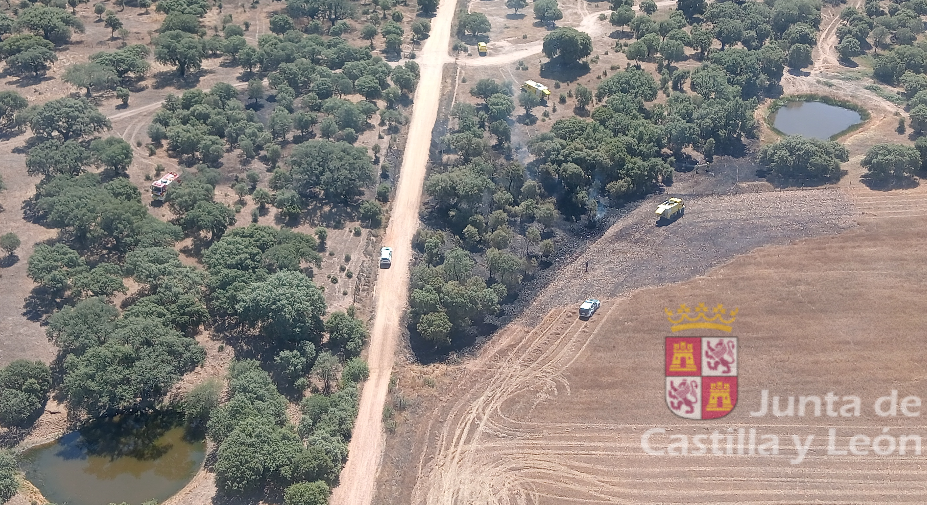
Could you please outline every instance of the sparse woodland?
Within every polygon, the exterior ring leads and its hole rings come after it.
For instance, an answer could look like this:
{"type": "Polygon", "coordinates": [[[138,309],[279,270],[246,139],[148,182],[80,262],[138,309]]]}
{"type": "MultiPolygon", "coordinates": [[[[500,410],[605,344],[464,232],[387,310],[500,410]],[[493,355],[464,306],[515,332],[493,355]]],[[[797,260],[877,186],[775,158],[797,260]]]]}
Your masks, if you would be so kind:
{"type": "MultiPolygon", "coordinates": [[[[29,277],[36,285],[24,309],[46,323],[46,336],[59,348],[52,369],[40,362],[17,361],[0,371],[0,426],[29,429],[51,393],[59,396],[74,420],[168,407],[183,410],[188,428],[205,434],[212,443],[216,481],[221,493],[283,496],[288,504],[325,503],[345,461],[358,401],[358,384],[368,378],[367,364],[360,358],[368,329],[353,308],[331,311],[313,274],[328,249],[326,228],[319,226],[312,235],[290,230],[329,211],[377,230],[385,223],[391,168],[381,156],[381,140],[402,133],[420,74],[414,59],[393,67],[385,62],[429,35],[428,19],[409,20],[388,0],[370,4],[351,1],[289,1],[269,18],[270,31],[248,41],[250,25],[233,23],[233,13],[221,15],[221,26],[205,26],[206,14],[223,8],[222,3],[197,0],[138,1],[139,16],[155,12],[164,16],[149,45],[126,44],[67,66],[59,78],[78,92],[32,105],[18,91],[0,91],[0,129],[12,136],[27,134],[25,171],[37,181],[35,196],[24,204],[28,220],[57,231],[56,239],[36,246],[27,260],[29,277]],[[211,58],[239,71],[238,81],[166,94],[147,127],[148,155],[170,158],[183,173],[164,201],[167,221],[154,217],[142,192],[150,182],[130,180],[128,170],[143,152],[112,131],[112,122],[97,108],[102,100],[117,99],[125,108],[151,75],[153,63],[172,67],[173,76],[161,73],[157,78],[182,84],[196,78],[211,58]],[[228,372],[228,394],[218,380],[199,383],[178,403],[168,405],[170,392],[206,359],[199,338],[219,339],[239,356],[228,372]],[[229,177],[230,161],[268,166],[266,178],[252,168],[231,186],[241,202],[250,197],[256,205],[249,226],[241,226],[239,209],[217,199],[216,187],[229,177]],[[277,214],[275,227],[256,223],[270,211],[277,214]],[[289,404],[300,406],[296,423],[285,415],[289,404]],[[359,33],[364,43],[352,44],[340,36],[359,33]]],[[[0,55],[7,74],[28,82],[46,80],[58,56],[85,26],[72,3],[21,3],[0,14],[0,55]]],[[[97,3],[92,12],[114,40],[127,38],[123,12],[97,3]]],[[[0,494],[5,502],[16,491],[8,476],[7,454],[0,463],[0,494]]],[[[0,243],[11,259],[21,243],[15,234],[7,234],[0,243]]],[[[159,178],[166,170],[159,164],[152,175],[159,178]]]]}

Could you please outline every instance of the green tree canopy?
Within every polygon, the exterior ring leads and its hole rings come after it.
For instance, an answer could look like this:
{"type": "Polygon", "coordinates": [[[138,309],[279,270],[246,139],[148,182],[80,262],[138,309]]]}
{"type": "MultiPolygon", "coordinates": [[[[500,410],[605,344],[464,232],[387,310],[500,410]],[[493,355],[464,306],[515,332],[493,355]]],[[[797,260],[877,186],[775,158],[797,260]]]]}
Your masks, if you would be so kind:
{"type": "Polygon", "coordinates": [[[922,163],[920,154],[916,148],[899,144],[892,144],[885,143],[872,146],[860,164],[867,169],[866,177],[875,181],[888,181],[908,178],[920,169],[922,163]]]}
{"type": "Polygon", "coordinates": [[[592,44],[591,37],[587,34],[570,27],[561,27],[549,33],[544,37],[543,44],[543,52],[550,59],[559,58],[560,64],[567,65],[572,65],[577,63],[591,54],[592,50],[592,44]]]}
{"type": "Polygon", "coordinates": [[[9,90],[0,91],[0,127],[9,127],[14,125],[15,115],[19,112],[26,109],[28,105],[28,101],[17,92],[9,90]]]}
{"type": "Polygon", "coordinates": [[[310,140],[295,147],[287,161],[291,169],[293,189],[305,199],[309,199],[321,192],[327,200],[349,202],[361,195],[361,187],[369,182],[373,176],[372,162],[365,148],[355,147],[345,142],[333,142],[322,140],[310,140]]]}
{"type": "Polygon", "coordinates": [[[458,33],[465,34],[478,35],[488,33],[491,31],[491,24],[485,14],[477,12],[463,13],[459,18],[458,25],[458,33]]]}
{"type": "Polygon", "coordinates": [[[302,482],[294,484],[288,487],[284,494],[284,505],[327,505],[330,491],[325,482],[319,481],[313,482],[302,482]]]}
{"type": "Polygon", "coordinates": [[[93,90],[106,90],[115,88],[119,81],[118,77],[113,69],[95,62],[73,64],[67,68],[63,77],[64,81],[75,86],[86,90],[86,96],[90,97],[93,90]]]}
{"type": "Polygon", "coordinates": [[[438,0],[417,0],[417,4],[422,11],[424,13],[428,14],[435,13],[439,4],[438,0]]]}
{"type": "Polygon", "coordinates": [[[20,426],[34,417],[38,410],[42,408],[47,400],[51,384],[51,373],[49,367],[44,363],[39,361],[17,360],[12,362],[0,371],[0,425],[8,428],[20,426]]]}
{"type": "Polygon", "coordinates": [[[536,18],[541,21],[549,23],[559,20],[563,18],[563,13],[559,8],[557,0],[538,0],[534,2],[533,12],[536,18]]]}
{"type": "Polygon", "coordinates": [[[524,91],[522,91],[518,97],[519,104],[525,109],[525,115],[531,115],[532,108],[533,109],[541,104],[541,99],[535,93],[524,91]]]}
{"type": "Polygon", "coordinates": [[[331,314],[325,324],[326,330],[329,335],[329,344],[342,351],[346,359],[350,359],[359,355],[367,338],[367,331],[362,321],[341,311],[338,311],[331,314]]]}
{"type": "Polygon", "coordinates": [[[241,422],[219,446],[215,463],[216,485],[222,491],[239,493],[252,491],[264,486],[269,482],[286,483],[296,459],[302,449],[302,445],[296,434],[285,428],[277,426],[265,419],[251,418],[241,422]]]}
{"type": "Polygon", "coordinates": [[[60,243],[53,246],[41,243],[36,245],[28,261],[27,273],[28,277],[38,284],[48,289],[62,294],[70,288],[70,279],[74,273],[82,270],[85,266],[83,259],[75,251],[60,243]]]}
{"type": "Polygon", "coordinates": [[[125,174],[131,164],[133,157],[133,153],[131,145],[120,137],[111,136],[104,139],[99,139],[92,142],[90,146],[90,150],[97,163],[114,171],[117,175],[121,174],[125,174]]]}
{"type": "Polygon", "coordinates": [[[787,183],[797,183],[802,181],[821,182],[832,182],[838,180],[842,175],[839,163],[848,161],[849,157],[847,149],[837,142],[812,139],[800,136],[787,136],[777,143],[765,146],[760,150],[758,161],[769,169],[771,175],[787,183]]]}
{"type": "Polygon", "coordinates": [[[789,50],[787,59],[789,67],[796,70],[799,70],[809,66],[812,64],[812,47],[806,44],[794,44],[789,50]]]}
{"type": "Polygon", "coordinates": [[[138,318],[118,319],[112,330],[104,333],[103,344],[88,348],[83,354],[69,354],[64,361],[65,373],[61,390],[66,395],[69,409],[97,416],[157,405],[183,374],[190,371],[203,361],[205,353],[195,340],[183,336],[177,331],[162,325],[158,320],[138,318]]]}
{"type": "Polygon", "coordinates": [[[91,154],[78,140],[70,140],[63,142],[56,139],[51,139],[36,145],[29,150],[26,160],[27,173],[32,176],[40,175],[46,177],[54,176],[59,174],[76,175],[80,174],[89,163],[91,154]]]}
{"type": "Polygon", "coordinates": [[[115,12],[109,11],[104,20],[104,26],[111,29],[111,37],[114,37],[116,31],[120,29],[124,26],[123,22],[119,19],[115,12]]]}
{"type": "Polygon", "coordinates": [[[212,411],[208,423],[208,435],[220,445],[240,424],[249,419],[262,419],[267,424],[281,426],[286,423],[286,415],[287,401],[276,389],[269,374],[260,368],[260,364],[256,360],[234,361],[229,368],[229,401],[212,411]]]}
{"type": "Polygon", "coordinates": [[[621,27],[627,26],[635,17],[635,12],[631,6],[623,6],[612,12],[609,19],[610,23],[614,26],[621,27]]]}
{"type": "Polygon", "coordinates": [[[56,44],[64,44],[70,41],[72,27],[78,31],[83,32],[84,27],[78,18],[64,9],[37,4],[20,11],[16,23],[19,27],[30,31],[56,44]]]}
{"type": "Polygon", "coordinates": [[[596,91],[596,100],[603,101],[610,96],[617,94],[628,95],[639,98],[644,101],[651,101],[655,99],[658,90],[656,82],[651,75],[647,72],[638,68],[631,68],[627,70],[617,72],[600,83],[596,91]]]}
{"type": "Polygon", "coordinates": [[[197,36],[181,31],[175,30],[163,33],[153,41],[155,48],[155,58],[158,62],[177,66],[178,74],[182,77],[190,70],[199,69],[205,56],[205,52],[202,41],[197,36]]]}
{"type": "Polygon", "coordinates": [[[37,136],[48,138],[59,137],[63,140],[76,139],[94,134],[111,128],[111,123],[95,106],[85,99],[60,98],[45,103],[37,108],[31,116],[29,123],[30,127],[37,136]]]}
{"type": "Polygon", "coordinates": [[[505,4],[506,8],[513,9],[516,14],[518,13],[518,10],[527,7],[528,3],[527,0],[506,0],[505,4]]]}
{"type": "Polygon", "coordinates": [[[17,248],[20,246],[21,242],[17,234],[13,232],[9,232],[0,236],[0,248],[6,251],[9,256],[13,256],[17,248]]]}
{"type": "Polygon", "coordinates": [[[326,310],[325,300],[315,283],[300,272],[282,271],[272,275],[264,281],[253,284],[237,307],[243,321],[253,326],[259,327],[266,336],[275,340],[292,341],[310,340],[317,344],[321,342],[321,335],[325,328],[322,318],[326,310]]]}
{"type": "Polygon", "coordinates": [[[209,240],[212,241],[219,239],[231,225],[235,224],[236,220],[234,211],[224,204],[216,202],[206,201],[198,201],[190,211],[185,213],[181,221],[181,225],[184,230],[198,234],[205,231],[210,233],[209,240]]]}
{"type": "Polygon", "coordinates": [[[12,452],[8,450],[2,450],[0,453],[0,502],[5,503],[14,497],[19,487],[19,468],[17,464],[16,459],[12,452]]]}

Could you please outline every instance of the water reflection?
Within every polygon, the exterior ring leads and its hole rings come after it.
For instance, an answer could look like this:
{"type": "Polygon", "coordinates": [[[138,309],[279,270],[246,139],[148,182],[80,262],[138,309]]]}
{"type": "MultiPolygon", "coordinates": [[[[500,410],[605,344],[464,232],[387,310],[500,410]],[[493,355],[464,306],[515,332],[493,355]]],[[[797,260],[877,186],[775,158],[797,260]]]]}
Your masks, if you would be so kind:
{"type": "Polygon", "coordinates": [[[29,480],[38,487],[49,500],[60,505],[95,505],[125,502],[135,505],[153,499],[162,501],[181,489],[197,471],[205,456],[205,443],[201,440],[189,440],[179,415],[171,411],[145,414],[119,416],[97,421],[80,431],[67,434],[56,442],[35,448],[25,453],[21,459],[24,472],[29,480]]]}
{"type": "Polygon", "coordinates": [[[819,102],[808,102],[794,101],[787,104],[776,112],[772,123],[775,128],[788,135],[801,135],[812,138],[826,140],[835,135],[860,122],[862,118],[858,112],[848,109],[819,102]]]}

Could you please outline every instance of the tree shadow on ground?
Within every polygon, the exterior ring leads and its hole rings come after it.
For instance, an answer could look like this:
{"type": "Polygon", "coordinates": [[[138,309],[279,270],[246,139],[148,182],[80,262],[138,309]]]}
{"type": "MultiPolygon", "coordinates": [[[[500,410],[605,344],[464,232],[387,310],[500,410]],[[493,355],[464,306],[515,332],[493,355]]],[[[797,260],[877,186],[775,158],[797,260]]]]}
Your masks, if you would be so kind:
{"type": "Polygon", "coordinates": [[[66,300],[58,297],[57,293],[43,286],[35,286],[24,300],[23,310],[22,315],[30,321],[44,323],[48,316],[61,309],[66,305],[66,300]]]}
{"type": "Polygon", "coordinates": [[[451,343],[447,345],[437,345],[433,342],[426,339],[419,333],[415,325],[410,320],[406,324],[409,334],[409,346],[418,363],[424,365],[436,363],[454,363],[458,361],[457,355],[465,353],[497,330],[499,326],[491,323],[474,323],[465,330],[451,335],[451,343]]]}
{"type": "Polygon", "coordinates": [[[0,128],[0,141],[10,140],[22,134],[26,131],[25,127],[21,128],[12,127],[10,128],[0,128]]]}
{"type": "Polygon", "coordinates": [[[794,69],[790,68],[788,71],[789,74],[794,76],[801,77],[806,77],[810,76],[810,72],[799,69],[794,69]]]}
{"type": "Polygon", "coordinates": [[[461,41],[470,46],[475,46],[480,42],[484,42],[488,43],[490,40],[488,34],[484,34],[474,35],[465,34],[463,35],[459,35],[458,37],[461,41]]]}
{"type": "Polygon", "coordinates": [[[47,139],[37,136],[33,136],[26,139],[24,143],[11,149],[11,152],[18,154],[28,154],[32,147],[34,147],[47,139]]]}
{"type": "Polygon", "coordinates": [[[139,82],[135,80],[133,80],[126,83],[123,87],[126,87],[129,91],[133,93],[137,93],[142,92],[149,89],[149,85],[143,82],[139,82]]]}
{"type": "Polygon", "coordinates": [[[537,20],[531,25],[536,28],[543,28],[548,31],[552,31],[557,28],[556,23],[537,20]]]}
{"type": "Polygon", "coordinates": [[[545,79],[561,82],[572,82],[583,76],[587,75],[591,70],[589,64],[585,62],[576,63],[571,65],[565,65],[556,60],[552,60],[542,64],[541,69],[540,76],[545,79]]]}
{"type": "Polygon", "coordinates": [[[507,13],[505,17],[510,20],[518,20],[522,19],[526,17],[526,13],[507,13]]]}
{"type": "MultiPolygon", "coordinates": [[[[44,75],[42,76],[19,76],[9,81],[6,81],[5,84],[22,88],[33,86],[44,82],[53,80],[54,78],[50,76],[44,75]]],[[[10,74],[4,74],[8,76],[10,74]]]]}
{"type": "Polygon", "coordinates": [[[735,138],[731,139],[727,139],[724,143],[719,145],[716,149],[716,155],[725,155],[737,158],[741,158],[748,155],[748,147],[742,138],[735,138]]]}
{"type": "Polygon", "coordinates": [[[202,258],[202,253],[212,245],[212,240],[208,241],[194,234],[191,241],[191,244],[183,247],[180,250],[181,253],[195,258],[202,258]]]}
{"type": "Polygon", "coordinates": [[[849,58],[843,59],[845,58],[838,58],[838,62],[841,63],[839,64],[848,68],[858,68],[859,64],[849,58]]]}
{"type": "Polygon", "coordinates": [[[784,95],[784,90],[780,84],[777,82],[775,83],[770,83],[766,90],[764,90],[764,95],[769,98],[775,99],[779,98],[784,95]]]}
{"type": "Polygon", "coordinates": [[[19,256],[14,253],[14,254],[5,255],[0,261],[0,268],[8,268],[16,264],[20,260],[19,256]]]}
{"type": "Polygon", "coordinates": [[[884,192],[901,189],[912,189],[919,186],[919,181],[915,178],[911,176],[907,176],[895,178],[875,178],[864,176],[859,181],[871,190],[884,192]]]}
{"type": "Polygon", "coordinates": [[[9,427],[0,433],[0,448],[7,449],[12,449],[18,445],[33,433],[35,427],[35,423],[44,411],[45,407],[45,402],[42,406],[34,412],[24,421],[24,426],[16,427],[9,427]]]}
{"type": "Polygon", "coordinates": [[[185,76],[179,76],[175,70],[164,71],[155,73],[152,77],[154,81],[152,85],[152,89],[162,89],[168,87],[173,87],[179,89],[191,89],[196,88],[199,84],[201,79],[213,71],[203,69],[188,72],[185,76]]]}
{"type": "Polygon", "coordinates": [[[516,121],[521,124],[530,126],[535,124],[538,120],[537,116],[530,114],[524,114],[517,116],[516,121]]]}
{"type": "Polygon", "coordinates": [[[383,58],[384,61],[395,63],[400,61],[402,58],[402,53],[387,52],[384,50],[379,51],[379,55],[383,58]]]}
{"type": "Polygon", "coordinates": [[[633,39],[633,32],[629,30],[617,29],[608,34],[609,38],[617,40],[629,39],[633,39]]]}
{"type": "Polygon", "coordinates": [[[817,179],[797,178],[792,179],[777,177],[773,174],[767,171],[757,170],[756,173],[757,177],[765,176],[765,180],[777,189],[798,188],[804,189],[807,188],[821,188],[838,181],[848,173],[846,170],[841,170],[839,176],[826,180],[817,179]]]}
{"type": "Polygon", "coordinates": [[[237,360],[253,359],[265,364],[272,364],[278,349],[276,345],[257,331],[250,329],[242,324],[223,323],[219,322],[213,326],[213,338],[232,348],[237,360]]]}
{"type": "Polygon", "coordinates": [[[217,492],[212,499],[211,505],[258,505],[264,503],[284,503],[283,490],[271,488],[246,494],[227,495],[221,491],[217,492]]]}
{"type": "Polygon", "coordinates": [[[355,219],[360,205],[356,202],[347,204],[342,203],[337,205],[332,205],[319,200],[314,200],[309,203],[298,221],[302,223],[316,223],[327,228],[339,229],[344,227],[345,223],[355,219]]]}

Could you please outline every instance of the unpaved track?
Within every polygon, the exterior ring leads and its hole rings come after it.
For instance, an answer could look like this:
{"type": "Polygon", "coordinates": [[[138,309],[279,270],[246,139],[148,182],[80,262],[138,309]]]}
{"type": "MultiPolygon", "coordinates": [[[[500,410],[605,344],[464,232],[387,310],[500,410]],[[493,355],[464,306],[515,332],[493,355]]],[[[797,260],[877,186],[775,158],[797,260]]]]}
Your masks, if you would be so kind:
{"type": "Polygon", "coordinates": [[[422,190],[430,148],[432,133],[440,103],[443,68],[448,56],[451,27],[456,0],[442,0],[432,24],[432,30],[417,60],[421,69],[421,77],[414,99],[414,108],[400,174],[397,192],[383,244],[394,248],[392,268],[381,270],[376,287],[376,312],[367,359],[370,369],[370,375],[364,386],[360,401],[359,412],[349,447],[349,457],[340,479],[341,484],[334,490],[330,503],[334,505],[370,505],[373,499],[376,476],[384,446],[384,434],[381,426],[383,405],[385,401],[400,332],[400,319],[407,301],[409,263],[411,258],[411,241],[418,226],[422,190]]]}

